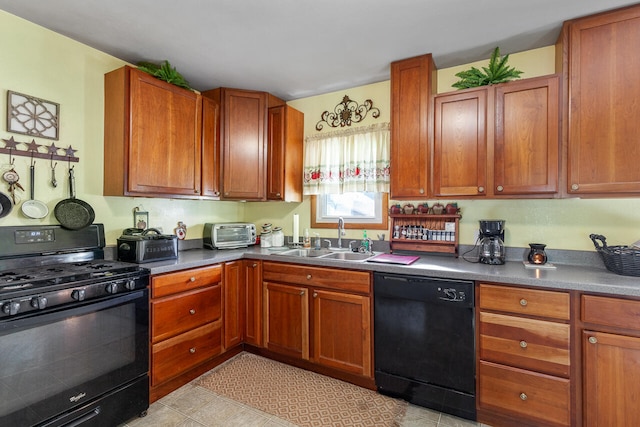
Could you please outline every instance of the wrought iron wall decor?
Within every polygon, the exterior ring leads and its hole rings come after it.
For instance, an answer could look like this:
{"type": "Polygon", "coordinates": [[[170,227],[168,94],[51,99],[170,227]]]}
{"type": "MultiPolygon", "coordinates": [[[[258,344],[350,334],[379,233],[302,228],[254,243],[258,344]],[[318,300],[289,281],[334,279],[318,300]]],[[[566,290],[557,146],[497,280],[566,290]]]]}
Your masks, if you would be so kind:
{"type": "Polygon", "coordinates": [[[315,126],[316,130],[319,131],[323,129],[323,123],[325,123],[331,127],[338,127],[351,126],[352,123],[358,123],[364,120],[370,110],[373,118],[378,118],[380,115],[380,109],[373,107],[373,102],[369,99],[365,100],[363,104],[359,105],[356,101],[351,100],[348,95],[345,95],[340,103],[335,106],[333,112],[326,111],[321,114],[321,119],[315,126]]]}
{"type": "Polygon", "coordinates": [[[7,91],[7,131],[32,136],[50,139],[59,140],[59,135],[58,129],[60,105],[57,103],[12,91],[7,91]]]}
{"type": "Polygon", "coordinates": [[[54,143],[46,147],[47,153],[41,152],[38,150],[44,145],[37,144],[33,138],[31,142],[24,142],[16,141],[13,136],[10,139],[2,139],[5,144],[5,148],[0,148],[0,153],[9,154],[10,158],[10,163],[13,163],[10,156],[22,156],[36,158],[74,162],[79,162],[79,158],[75,156],[76,149],[73,149],[71,145],[67,148],[56,147],[54,143]],[[18,148],[18,144],[26,145],[26,149],[18,148]],[[61,151],[65,152],[64,155],[56,154],[61,151]]]}

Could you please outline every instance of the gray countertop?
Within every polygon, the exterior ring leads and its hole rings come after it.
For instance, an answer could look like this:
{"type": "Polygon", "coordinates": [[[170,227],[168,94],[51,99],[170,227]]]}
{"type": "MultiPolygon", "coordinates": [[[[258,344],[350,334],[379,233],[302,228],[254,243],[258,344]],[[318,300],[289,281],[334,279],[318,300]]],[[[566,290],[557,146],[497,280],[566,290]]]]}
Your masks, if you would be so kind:
{"type": "Polygon", "coordinates": [[[556,269],[526,269],[521,261],[509,261],[503,265],[490,265],[473,263],[447,255],[421,254],[420,258],[410,265],[385,264],[356,261],[349,261],[279,255],[267,249],[254,247],[245,249],[224,250],[192,249],[180,252],[177,260],[154,262],[141,265],[150,269],[152,274],[159,274],[237,260],[245,258],[287,262],[307,265],[426,276],[441,278],[458,279],[533,286],[544,288],[564,290],[577,290],[595,293],[640,297],[640,277],[621,276],[606,270],[602,263],[589,266],[565,264],[556,264],[556,269]]]}

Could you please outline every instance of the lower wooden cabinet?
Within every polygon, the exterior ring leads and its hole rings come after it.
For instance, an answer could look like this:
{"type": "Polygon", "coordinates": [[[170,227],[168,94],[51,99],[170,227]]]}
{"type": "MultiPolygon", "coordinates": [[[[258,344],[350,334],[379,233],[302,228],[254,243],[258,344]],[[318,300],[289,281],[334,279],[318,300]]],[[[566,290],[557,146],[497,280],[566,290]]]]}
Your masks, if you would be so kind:
{"type": "Polygon", "coordinates": [[[640,322],[640,301],[588,295],[582,295],[582,321],[586,324],[582,334],[583,359],[584,417],[584,426],[629,426],[638,424],[640,396],[640,322]]]}
{"type": "Polygon", "coordinates": [[[244,265],[245,309],[245,322],[244,339],[245,343],[258,347],[263,347],[262,330],[263,314],[262,293],[262,260],[243,260],[244,265]]]}
{"type": "Polygon", "coordinates": [[[298,359],[307,360],[317,365],[368,378],[373,378],[371,308],[371,278],[368,272],[304,266],[270,262],[263,262],[264,346],[269,350],[298,359]]]}
{"type": "Polygon", "coordinates": [[[151,328],[150,393],[152,401],[192,379],[191,373],[205,362],[222,353],[222,264],[206,267],[153,276],[151,280],[151,328]],[[172,383],[171,387],[167,388],[167,383],[172,383]]]}
{"type": "Polygon", "coordinates": [[[478,420],[496,427],[503,426],[572,426],[572,377],[570,296],[568,292],[549,291],[494,284],[480,283],[478,287],[478,393],[477,398],[478,420]]]}
{"type": "Polygon", "coordinates": [[[224,350],[228,349],[241,344],[244,338],[244,294],[245,290],[244,283],[244,264],[242,260],[228,262],[224,264],[224,283],[223,287],[224,301],[224,320],[223,324],[224,336],[224,350]]]}

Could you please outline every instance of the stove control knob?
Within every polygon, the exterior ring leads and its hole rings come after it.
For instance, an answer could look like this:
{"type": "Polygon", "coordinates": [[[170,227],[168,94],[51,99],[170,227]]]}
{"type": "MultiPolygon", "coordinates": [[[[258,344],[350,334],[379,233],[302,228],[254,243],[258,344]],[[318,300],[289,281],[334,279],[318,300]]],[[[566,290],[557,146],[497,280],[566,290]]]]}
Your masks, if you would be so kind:
{"type": "Polygon", "coordinates": [[[30,304],[33,308],[42,309],[46,308],[48,301],[46,297],[38,296],[33,298],[32,297],[30,304]]]}
{"type": "Polygon", "coordinates": [[[109,283],[106,287],[106,292],[112,294],[116,294],[118,291],[118,284],[116,283],[109,283]]]}
{"type": "Polygon", "coordinates": [[[73,290],[71,294],[72,299],[76,300],[77,301],[83,301],[85,298],[85,290],[83,289],[75,289],[77,290],[73,290]]]}
{"type": "Polygon", "coordinates": [[[2,311],[6,314],[10,315],[14,315],[18,313],[20,309],[20,303],[15,301],[11,301],[6,303],[2,306],[2,311]]]}
{"type": "Polygon", "coordinates": [[[135,290],[136,285],[135,280],[132,279],[127,281],[126,280],[125,287],[128,290],[135,290]]]}

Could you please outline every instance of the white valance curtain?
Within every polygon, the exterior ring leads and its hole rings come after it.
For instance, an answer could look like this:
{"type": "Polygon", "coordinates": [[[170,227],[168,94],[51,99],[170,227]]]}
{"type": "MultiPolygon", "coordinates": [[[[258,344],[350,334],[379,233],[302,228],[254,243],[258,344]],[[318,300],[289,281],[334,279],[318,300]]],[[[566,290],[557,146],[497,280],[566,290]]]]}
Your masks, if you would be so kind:
{"type": "Polygon", "coordinates": [[[316,136],[306,138],[305,143],[303,189],[304,195],[339,194],[350,192],[389,192],[390,136],[389,123],[383,123],[357,128],[324,133],[316,136]]]}

